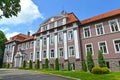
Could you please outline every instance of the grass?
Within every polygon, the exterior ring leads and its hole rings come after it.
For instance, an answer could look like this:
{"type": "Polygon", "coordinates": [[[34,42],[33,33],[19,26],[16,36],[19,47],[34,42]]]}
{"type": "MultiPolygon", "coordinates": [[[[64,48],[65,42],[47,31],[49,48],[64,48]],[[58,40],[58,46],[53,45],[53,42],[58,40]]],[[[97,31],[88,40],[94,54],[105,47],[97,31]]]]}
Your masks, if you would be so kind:
{"type": "Polygon", "coordinates": [[[70,77],[77,78],[83,80],[120,80],[120,72],[112,72],[108,74],[99,74],[101,75],[93,74],[88,72],[78,71],[61,71],[47,70],[33,70],[31,71],[41,72],[45,74],[52,74],[65,76],[70,77]]]}

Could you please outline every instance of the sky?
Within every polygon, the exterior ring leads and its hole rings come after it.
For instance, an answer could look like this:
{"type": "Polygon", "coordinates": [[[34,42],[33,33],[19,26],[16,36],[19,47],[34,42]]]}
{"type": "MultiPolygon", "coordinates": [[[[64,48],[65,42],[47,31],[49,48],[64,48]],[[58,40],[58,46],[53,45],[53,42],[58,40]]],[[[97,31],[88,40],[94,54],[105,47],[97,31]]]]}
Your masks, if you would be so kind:
{"type": "Polygon", "coordinates": [[[32,32],[30,33],[32,34],[36,32],[39,28],[41,23],[50,17],[61,13],[61,11],[65,10],[67,13],[72,12],[77,16],[79,20],[83,20],[97,15],[102,14],[109,11],[115,10],[120,8],[120,0],[21,0],[20,5],[21,3],[21,11],[18,15],[17,17],[13,17],[8,19],[4,18],[0,19],[0,30],[2,30],[5,34],[7,38],[8,39],[13,36],[20,33],[27,34],[28,31],[32,32]]]}

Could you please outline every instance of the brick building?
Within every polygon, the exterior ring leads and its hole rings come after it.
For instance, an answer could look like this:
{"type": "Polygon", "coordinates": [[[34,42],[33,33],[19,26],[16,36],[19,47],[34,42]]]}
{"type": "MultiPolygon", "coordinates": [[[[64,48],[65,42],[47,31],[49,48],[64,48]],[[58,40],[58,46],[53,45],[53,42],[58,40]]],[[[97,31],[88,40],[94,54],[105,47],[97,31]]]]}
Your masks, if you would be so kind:
{"type": "Polygon", "coordinates": [[[98,50],[102,50],[103,51],[103,55],[106,61],[108,67],[113,71],[120,71],[120,22],[120,9],[118,9],[113,11],[109,12],[84,20],[80,21],[74,14],[75,13],[66,13],[64,10],[60,15],[56,15],[51,17],[43,22],[40,26],[37,32],[30,36],[29,35],[19,34],[13,37],[10,41],[6,42],[6,45],[4,57],[4,63],[11,63],[12,68],[13,67],[21,67],[22,63],[23,60],[27,60],[28,63],[30,59],[31,60],[32,60],[34,64],[32,65],[34,66],[37,59],[41,60],[40,61],[41,66],[39,67],[43,68],[45,63],[45,61],[46,57],[49,61],[49,68],[53,69],[54,67],[54,62],[57,57],[59,60],[60,65],[60,69],[66,69],[68,61],[70,62],[70,66],[72,70],[78,70],[82,68],[82,63],[83,59],[86,59],[86,53],[89,49],[92,53],[93,58],[96,65],[97,65],[97,56],[98,50]]]}

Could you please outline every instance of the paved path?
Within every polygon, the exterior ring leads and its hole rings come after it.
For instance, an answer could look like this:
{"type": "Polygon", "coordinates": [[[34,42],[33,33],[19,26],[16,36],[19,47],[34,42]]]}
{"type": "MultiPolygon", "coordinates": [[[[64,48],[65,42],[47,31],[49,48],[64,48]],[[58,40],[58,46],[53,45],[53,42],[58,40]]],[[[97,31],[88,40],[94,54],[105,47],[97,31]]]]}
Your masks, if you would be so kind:
{"type": "Polygon", "coordinates": [[[50,75],[43,74],[35,72],[21,70],[13,69],[0,69],[0,80],[72,80],[70,79],[69,79],[61,77],[50,75]]]}

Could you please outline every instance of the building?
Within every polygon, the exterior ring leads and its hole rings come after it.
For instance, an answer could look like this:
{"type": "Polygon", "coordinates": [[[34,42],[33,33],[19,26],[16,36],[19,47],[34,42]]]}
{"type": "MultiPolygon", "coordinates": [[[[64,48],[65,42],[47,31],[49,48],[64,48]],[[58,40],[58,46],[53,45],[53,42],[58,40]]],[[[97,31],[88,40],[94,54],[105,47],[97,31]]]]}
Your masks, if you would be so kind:
{"type": "Polygon", "coordinates": [[[93,58],[96,65],[97,65],[97,56],[98,50],[102,50],[103,51],[103,55],[107,63],[107,66],[113,71],[120,71],[120,22],[120,9],[118,9],[113,11],[109,12],[84,20],[80,21],[74,14],[75,13],[66,13],[64,10],[60,15],[56,15],[51,17],[43,22],[37,32],[35,33],[31,36],[27,35],[23,37],[20,36],[21,34],[14,36],[11,41],[6,42],[6,45],[4,57],[4,63],[12,63],[11,66],[16,67],[21,67],[22,63],[23,60],[27,60],[28,63],[30,59],[31,60],[32,60],[34,64],[32,65],[34,66],[37,59],[41,60],[40,61],[41,66],[39,67],[43,68],[45,63],[45,61],[46,57],[49,61],[49,68],[52,69],[54,68],[54,63],[56,58],[60,59],[59,60],[60,65],[60,69],[67,69],[68,61],[70,62],[70,66],[72,70],[78,70],[82,68],[82,61],[87,58],[86,57],[86,53],[89,49],[92,53],[93,58]],[[17,38],[13,38],[17,36],[17,38]],[[9,51],[11,50],[12,52],[9,51]],[[11,55],[13,56],[8,56],[11,55]]]}

